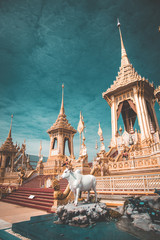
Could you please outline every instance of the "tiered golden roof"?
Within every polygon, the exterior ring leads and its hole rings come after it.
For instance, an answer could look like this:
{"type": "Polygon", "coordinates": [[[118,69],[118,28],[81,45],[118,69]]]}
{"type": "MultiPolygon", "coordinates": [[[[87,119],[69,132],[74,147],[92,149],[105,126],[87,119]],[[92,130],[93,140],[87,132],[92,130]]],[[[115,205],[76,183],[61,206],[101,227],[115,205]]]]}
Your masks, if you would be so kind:
{"type": "Polygon", "coordinates": [[[101,95],[104,97],[109,94],[112,93],[118,89],[119,89],[125,86],[132,84],[136,82],[142,81],[148,83],[146,84],[153,88],[153,84],[149,83],[149,81],[143,77],[143,78],[137,73],[132,65],[129,60],[125,49],[122,37],[120,26],[120,24],[118,25],[119,29],[121,44],[121,65],[119,69],[118,76],[117,76],[115,81],[114,82],[111,86],[111,87],[107,89],[108,90],[101,95]]]}
{"type": "MultiPolygon", "coordinates": [[[[8,136],[6,140],[2,145],[0,148],[0,152],[9,152],[14,153],[12,152],[17,152],[17,149],[15,145],[13,144],[11,135],[12,125],[12,118],[11,120],[11,124],[8,136]]],[[[13,116],[12,117],[13,119],[13,116]]]]}
{"type": "Polygon", "coordinates": [[[56,121],[47,132],[50,133],[56,130],[60,129],[64,129],[74,133],[78,132],[69,124],[69,123],[66,117],[64,108],[63,97],[64,94],[63,91],[64,86],[62,84],[62,100],[60,112],[56,121]]]}

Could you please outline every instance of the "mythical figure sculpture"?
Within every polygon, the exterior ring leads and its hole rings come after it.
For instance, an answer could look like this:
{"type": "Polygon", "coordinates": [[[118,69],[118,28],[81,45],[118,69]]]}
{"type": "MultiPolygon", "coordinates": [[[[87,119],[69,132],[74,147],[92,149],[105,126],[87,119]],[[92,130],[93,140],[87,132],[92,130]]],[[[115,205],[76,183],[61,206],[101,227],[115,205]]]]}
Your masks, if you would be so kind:
{"type": "Polygon", "coordinates": [[[23,182],[26,178],[25,176],[26,172],[24,168],[22,167],[18,168],[18,171],[20,171],[18,174],[18,181],[20,186],[21,186],[23,182]]]}
{"type": "Polygon", "coordinates": [[[67,179],[69,183],[69,186],[71,190],[74,194],[75,198],[75,202],[74,202],[77,207],[78,201],[78,199],[80,192],[84,191],[88,191],[88,194],[87,201],[89,201],[90,190],[93,189],[95,193],[95,198],[97,203],[96,181],[96,178],[92,175],[82,175],[79,170],[77,170],[74,172],[71,170],[67,168],[66,168],[63,173],[61,177],[67,179]]]}

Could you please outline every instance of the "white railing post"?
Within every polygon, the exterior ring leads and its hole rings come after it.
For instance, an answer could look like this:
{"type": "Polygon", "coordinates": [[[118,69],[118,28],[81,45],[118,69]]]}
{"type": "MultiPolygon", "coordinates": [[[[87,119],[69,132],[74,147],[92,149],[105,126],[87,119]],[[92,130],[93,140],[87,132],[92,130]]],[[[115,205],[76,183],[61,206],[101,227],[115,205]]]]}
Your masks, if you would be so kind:
{"type": "Polygon", "coordinates": [[[110,190],[112,193],[113,189],[112,191],[112,185],[111,176],[110,179],[110,190]]]}
{"type": "Polygon", "coordinates": [[[144,174],[143,176],[143,180],[144,190],[146,192],[145,182],[144,178],[144,174]]]}
{"type": "Polygon", "coordinates": [[[148,193],[149,191],[149,185],[148,180],[148,176],[146,174],[145,178],[146,176],[146,182],[148,193]]]}
{"type": "Polygon", "coordinates": [[[114,177],[113,177],[112,181],[113,179],[112,184],[113,193],[115,191],[114,186],[114,177]]]}

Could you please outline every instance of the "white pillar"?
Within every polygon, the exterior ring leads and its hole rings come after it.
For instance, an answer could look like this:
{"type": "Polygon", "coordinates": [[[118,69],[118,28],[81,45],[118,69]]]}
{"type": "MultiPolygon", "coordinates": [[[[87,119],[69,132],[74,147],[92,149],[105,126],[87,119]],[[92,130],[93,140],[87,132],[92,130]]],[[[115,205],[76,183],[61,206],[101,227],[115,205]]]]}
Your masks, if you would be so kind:
{"type": "Polygon", "coordinates": [[[115,137],[117,130],[117,119],[116,106],[114,96],[112,96],[112,100],[111,113],[111,118],[112,132],[112,144],[111,142],[112,146],[116,146],[116,137],[115,137]]]}
{"type": "Polygon", "coordinates": [[[144,140],[145,138],[145,133],[144,129],[143,122],[141,114],[141,111],[138,98],[137,91],[136,87],[134,87],[133,90],[134,92],[134,96],[136,104],[137,112],[138,122],[140,127],[141,135],[141,140],[144,140]]]}
{"type": "Polygon", "coordinates": [[[141,98],[142,100],[142,104],[144,108],[144,113],[145,111],[144,117],[146,121],[146,124],[145,122],[148,132],[148,136],[152,137],[150,131],[150,127],[148,113],[145,99],[143,98],[145,97],[141,98]]]}
{"type": "Polygon", "coordinates": [[[149,103],[151,104],[151,106],[153,113],[156,126],[155,132],[156,131],[160,132],[159,124],[157,118],[156,114],[153,103],[149,103]]]}
{"type": "Polygon", "coordinates": [[[74,157],[74,153],[73,144],[73,134],[70,138],[71,148],[71,157],[74,157]]]}
{"type": "Polygon", "coordinates": [[[148,114],[147,113],[145,110],[145,108],[142,103],[142,98],[140,94],[139,97],[140,108],[142,116],[142,117],[144,129],[146,138],[149,138],[150,137],[149,130],[149,125],[148,124],[150,123],[147,122],[147,118],[148,114]],[[145,117],[146,113],[147,114],[147,115],[147,116],[146,115],[145,117]]]}

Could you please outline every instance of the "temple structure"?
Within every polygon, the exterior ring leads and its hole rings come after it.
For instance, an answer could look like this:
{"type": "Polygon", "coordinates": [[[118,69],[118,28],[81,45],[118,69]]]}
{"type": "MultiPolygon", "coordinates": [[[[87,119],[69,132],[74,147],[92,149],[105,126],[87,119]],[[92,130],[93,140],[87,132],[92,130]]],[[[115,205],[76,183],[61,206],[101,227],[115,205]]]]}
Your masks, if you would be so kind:
{"type": "MultiPolygon", "coordinates": [[[[103,152],[103,161],[104,163],[108,162],[110,174],[126,174],[148,172],[160,172],[160,130],[154,106],[156,99],[160,105],[160,86],[156,90],[153,84],[143,77],[143,78],[136,72],[129,60],[123,42],[119,20],[118,25],[121,44],[121,65],[115,81],[102,95],[111,108],[111,114],[112,136],[109,152],[103,152]],[[124,133],[121,126],[118,127],[118,120],[121,113],[124,127],[124,133]],[[138,132],[135,128],[136,124],[139,129],[138,132]]],[[[97,157],[98,159],[100,154],[99,152],[97,157]]]]}
{"type": "Polygon", "coordinates": [[[66,148],[68,148],[70,154],[69,158],[74,159],[73,137],[77,131],[69,124],[67,118],[65,114],[64,105],[64,85],[62,85],[62,100],[61,105],[60,112],[56,121],[51,127],[48,131],[47,131],[50,137],[50,147],[48,159],[46,163],[44,163],[44,169],[43,173],[47,175],[48,174],[58,175],[59,174],[63,171],[63,166],[62,168],[63,163],[67,160],[65,152],[66,148]]]}
{"type": "Polygon", "coordinates": [[[9,133],[7,138],[0,148],[0,183],[7,183],[11,182],[12,183],[17,181],[18,175],[18,169],[21,167],[26,170],[31,170],[32,168],[30,164],[29,159],[25,153],[26,149],[26,145],[24,140],[24,142],[21,147],[21,148],[18,146],[13,144],[12,137],[12,124],[13,114],[11,117],[11,123],[9,133]]]}
{"type": "MultiPolygon", "coordinates": [[[[71,192],[67,183],[57,180],[66,166],[71,170],[79,169],[83,175],[90,173],[96,175],[97,184],[96,188],[98,193],[102,199],[114,194],[121,196],[131,195],[154,194],[155,188],[160,189],[160,130],[154,106],[156,99],[160,106],[160,87],[156,88],[146,79],[141,77],[135,70],[128,58],[123,42],[119,20],[118,25],[121,44],[121,65],[115,81],[102,95],[111,108],[112,136],[108,152],[105,147],[103,133],[99,122],[98,134],[100,138],[100,147],[91,169],[88,160],[87,148],[85,142],[83,117],[80,113],[80,120],[77,129],[80,135],[80,149],[78,159],[75,159],[73,145],[73,138],[77,131],[68,123],[64,108],[64,87],[62,84],[62,99],[60,112],[56,121],[47,132],[50,138],[50,145],[49,154],[47,162],[43,162],[42,149],[42,145],[40,145],[39,159],[36,170],[30,170],[30,166],[25,154],[25,142],[21,148],[13,144],[11,135],[12,121],[8,137],[0,149],[0,184],[13,182],[18,180],[18,167],[24,167],[28,172],[26,176],[21,170],[20,181],[22,187],[19,192],[20,200],[17,200],[17,196],[11,195],[4,201],[20,204],[23,198],[24,206],[31,205],[31,199],[27,200],[23,193],[29,189],[28,196],[33,195],[38,196],[36,200],[32,199],[32,206],[37,208],[38,202],[41,197],[42,191],[53,194],[54,190],[54,207],[65,204],[72,199],[71,192]],[[119,119],[121,115],[123,126],[119,126],[119,119]],[[37,195],[37,188],[42,188],[39,195],[37,195]],[[65,150],[68,149],[69,155],[65,150]],[[64,193],[60,191],[60,187],[64,193]],[[83,135],[83,142],[81,140],[83,135]]],[[[40,207],[44,206],[44,210],[51,208],[52,204],[47,196],[44,202],[44,195],[42,199],[39,203],[40,207]]]]}

